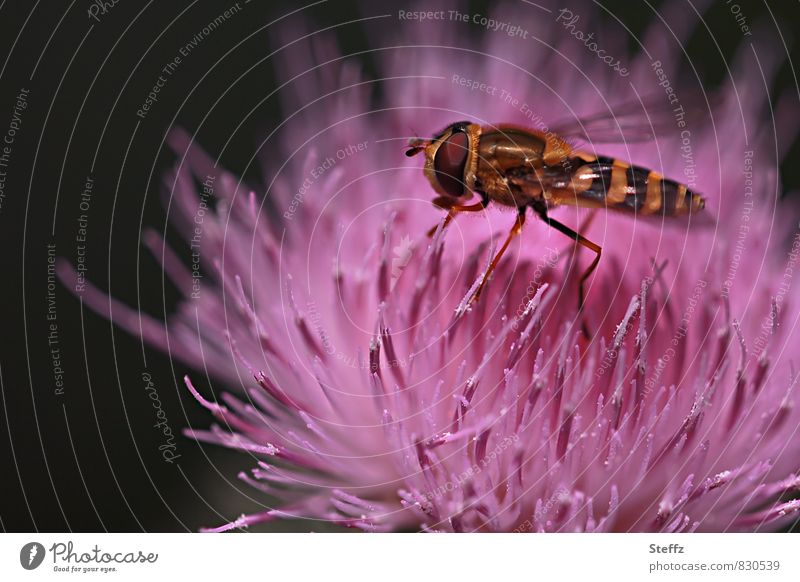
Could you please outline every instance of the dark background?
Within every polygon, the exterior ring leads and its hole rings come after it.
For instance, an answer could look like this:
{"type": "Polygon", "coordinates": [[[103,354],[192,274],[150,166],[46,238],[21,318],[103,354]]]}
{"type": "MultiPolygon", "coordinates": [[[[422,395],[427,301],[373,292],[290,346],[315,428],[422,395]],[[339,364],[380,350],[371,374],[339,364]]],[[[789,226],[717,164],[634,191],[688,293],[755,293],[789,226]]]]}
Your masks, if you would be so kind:
{"type": "MultiPolygon", "coordinates": [[[[209,426],[211,419],[178,381],[189,370],[119,329],[81,305],[75,295],[59,284],[56,291],[59,337],[65,381],[64,395],[55,395],[47,337],[47,243],[57,244],[57,254],[74,262],[79,197],[88,174],[95,183],[89,214],[87,253],[88,278],[117,298],[161,319],[174,308],[179,296],[173,288],[150,286],[137,295],[138,280],[160,281],[160,267],[138,244],[141,224],[172,233],[165,224],[161,177],[175,159],[161,141],[172,125],[197,133],[196,140],[215,156],[227,139],[231,140],[220,162],[255,186],[262,181],[257,167],[244,168],[261,136],[281,120],[276,97],[255,109],[235,134],[235,127],[276,85],[273,61],[263,58],[275,47],[263,25],[300,7],[301,3],[252,0],[191,53],[162,91],[159,102],[138,125],[137,111],[165,63],[195,34],[234,2],[152,2],[121,0],[95,21],[88,18],[89,1],[0,2],[0,132],[5,133],[20,88],[29,88],[29,105],[14,144],[0,219],[2,250],[0,382],[0,531],[194,531],[205,525],[216,525],[259,508],[270,500],[239,484],[235,474],[249,467],[250,459],[215,446],[201,446],[179,435],[177,464],[162,461],[152,405],[145,392],[142,371],[150,372],[172,429],[209,426]],[[214,66],[232,48],[223,63],[214,66]]],[[[350,20],[410,7],[408,2],[354,3],[331,0],[312,7],[283,21],[287,25],[302,18],[309,29],[331,27],[344,55],[368,48],[365,25],[350,20]]],[[[720,0],[704,15],[708,29],[697,32],[686,49],[708,87],[720,82],[742,36],[724,1],[720,0]]],[[[800,4],[794,1],[737,1],[750,24],[774,29],[770,11],[781,28],[794,62],[800,57],[794,37],[800,30],[800,4]]],[[[606,0],[601,3],[637,35],[655,18],[647,2],[606,0]]],[[[797,143],[782,167],[785,192],[800,187],[797,143]]],[[[785,61],[773,89],[776,94],[796,88],[795,73],[785,61]]],[[[359,56],[367,78],[379,67],[369,56],[359,56]]],[[[486,2],[471,2],[468,10],[487,14],[486,2]]]]}

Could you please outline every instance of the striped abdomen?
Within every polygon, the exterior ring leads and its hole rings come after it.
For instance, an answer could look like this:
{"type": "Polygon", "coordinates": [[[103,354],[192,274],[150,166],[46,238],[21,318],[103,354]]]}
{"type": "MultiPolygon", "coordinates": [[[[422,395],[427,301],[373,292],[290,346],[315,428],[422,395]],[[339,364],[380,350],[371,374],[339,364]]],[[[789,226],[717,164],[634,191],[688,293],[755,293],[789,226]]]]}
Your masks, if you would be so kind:
{"type": "Polygon", "coordinates": [[[646,168],[634,166],[613,158],[598,157],[577,153],[576,157],[571,157],[560,164],[545,167],[542,171],[542,182],[548,192],[551,203],[588,207],[601,208],[645,215],[668,216],[683,216],[699,212],[705,207],[704,199],[683,185],[646,168]]]}

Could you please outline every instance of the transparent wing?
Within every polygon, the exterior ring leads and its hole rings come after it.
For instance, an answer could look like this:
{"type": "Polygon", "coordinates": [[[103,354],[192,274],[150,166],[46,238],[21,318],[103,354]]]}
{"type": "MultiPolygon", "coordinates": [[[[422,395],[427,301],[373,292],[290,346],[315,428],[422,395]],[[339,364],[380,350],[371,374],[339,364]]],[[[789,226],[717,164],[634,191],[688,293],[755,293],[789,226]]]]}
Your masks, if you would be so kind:
{"type": "Polygon", "coordinates": [[[566,139],[574,138],[597,143],[631,143],[652,141],[657,135],[680,132],[683,128],[706,122],[719,103],[719,97],[703,92],[681,94],[680,101],[671,103],[665,94],[653,95],[616,105],[607,110],[591,115],[579,118],[565,118],[557,121],[549,127],[550,131],[566,139]]]}

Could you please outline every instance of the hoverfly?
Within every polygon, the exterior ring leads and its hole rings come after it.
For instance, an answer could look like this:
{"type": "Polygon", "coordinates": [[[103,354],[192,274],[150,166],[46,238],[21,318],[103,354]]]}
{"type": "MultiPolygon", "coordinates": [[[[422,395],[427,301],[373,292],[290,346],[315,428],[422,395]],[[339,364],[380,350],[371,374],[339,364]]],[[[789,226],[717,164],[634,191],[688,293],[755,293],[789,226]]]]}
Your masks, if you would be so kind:
{"type": "MultiPolygon", "coordinates": [[[[521,233],[529,207],[549,225],[595,253],[594,259],[579,279],[579,314],[584,304],[584,284],[599,264],[602,248],[579,233],[549,216],[548,211],[562,205],[615,210],[634,216],[646,215],[667,218],[694,215],[705,207],[704,199],[685,185],[664,177],[654,171],[613,158],[599,156],[573,149],[564,138],[570,135],[590,136],[593,141],[611,141],[615,138],[603,138],[603,133],[622,135],[625,141],[641,141],[652,138],[653,125],[639,126],[614,118],[614,127],[602,115],[578,121],[577,125],[561,124],[546,132],[514,125],[483,126],[467,121],[453,123],[429,140],[418,138],[410,140],[406,156],[425,153],[424,174],[438,195],[432,203],[448,211],[443,228],[459,213],[483,211],[490,202],[517,209],[517,217],[503,245],[494,257],[469,302],[476,302],[489,277],[513,239],[521,233]],[[473,192],[481,198],[476,204],[465,204],[473,192]]],[[[432,236],[436,226],[427,235],[432,236]]]]}

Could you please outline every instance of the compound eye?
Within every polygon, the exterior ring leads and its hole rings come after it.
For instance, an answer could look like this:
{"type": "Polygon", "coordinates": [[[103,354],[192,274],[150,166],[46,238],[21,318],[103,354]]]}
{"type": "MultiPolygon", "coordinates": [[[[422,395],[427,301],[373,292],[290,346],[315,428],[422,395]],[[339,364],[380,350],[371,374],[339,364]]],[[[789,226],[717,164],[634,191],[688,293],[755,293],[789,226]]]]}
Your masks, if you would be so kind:
{"type": "Polygon", "coordinates": [[[464,172],[468,154],[468,135],[464,132],[460,131],[454,133],[445,140],[438,149],[434,161],[434,168],[438,182],[444,192],[453,197],[463,196],[465,187],[464,180],[464,172]]]}

